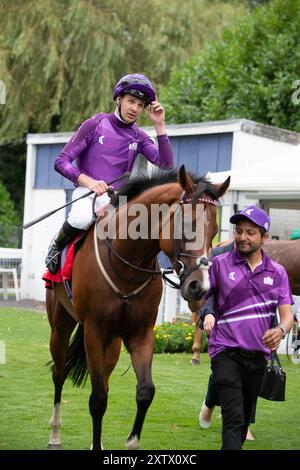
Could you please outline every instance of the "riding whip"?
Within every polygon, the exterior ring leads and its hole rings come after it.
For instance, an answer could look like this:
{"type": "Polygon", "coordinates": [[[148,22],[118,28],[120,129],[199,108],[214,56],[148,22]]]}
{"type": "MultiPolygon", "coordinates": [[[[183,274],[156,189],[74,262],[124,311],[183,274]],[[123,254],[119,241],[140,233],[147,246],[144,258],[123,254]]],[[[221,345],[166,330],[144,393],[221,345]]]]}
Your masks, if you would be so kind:
{"type": "MultiPolygon", "coordinates": [[[[47,218],[58,211],[81,199],[86,197],[94,193],[94,191],[89,191],[82,196],[78,198],[73,200],[66,204],[35,219],[34,220],[23,225],[23,229],[26,229],[35,224],[47,218]]],[[[130,172],[126,172],[121,176],[107,183],[108,187],[109,186],[126,178],[130,176],[130,172]]]]}

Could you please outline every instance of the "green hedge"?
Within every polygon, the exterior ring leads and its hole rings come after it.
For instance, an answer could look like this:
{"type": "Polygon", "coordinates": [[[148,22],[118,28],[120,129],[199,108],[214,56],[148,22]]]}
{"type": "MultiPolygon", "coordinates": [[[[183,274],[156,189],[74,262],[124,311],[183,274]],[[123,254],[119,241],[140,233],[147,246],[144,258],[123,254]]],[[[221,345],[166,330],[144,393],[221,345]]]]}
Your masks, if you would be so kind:
{"type": "MultiPolygon", "coordinates": [[[[195,324],[191,324],[180,322],[175,322],[173,323],[164,323],[160,325],[155,325],[153,333],[154,333],[155,343],[155,353],[171,353],[186,352],[191,353],[194,339],[195,324]]],[[[201,349],[203,352],[207,351],[207,336],[203,331],[202,333],[201,349]]]]}

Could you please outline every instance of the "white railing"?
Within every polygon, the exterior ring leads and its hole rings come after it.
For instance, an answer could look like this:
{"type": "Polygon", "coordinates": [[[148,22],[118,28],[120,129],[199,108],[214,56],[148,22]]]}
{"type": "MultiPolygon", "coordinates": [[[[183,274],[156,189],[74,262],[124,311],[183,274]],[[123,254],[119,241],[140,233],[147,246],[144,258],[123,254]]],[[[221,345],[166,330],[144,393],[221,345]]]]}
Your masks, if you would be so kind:
{"type": "Polygon", "coordinates": [[[0,294],[3,294],[3,299],[6,300],[8,299],[8,294],[12,293],[16,295],[16,300],[20,300],[20,278],[22,263],[22,249],[4,248],[0,248],[0,294]]]}

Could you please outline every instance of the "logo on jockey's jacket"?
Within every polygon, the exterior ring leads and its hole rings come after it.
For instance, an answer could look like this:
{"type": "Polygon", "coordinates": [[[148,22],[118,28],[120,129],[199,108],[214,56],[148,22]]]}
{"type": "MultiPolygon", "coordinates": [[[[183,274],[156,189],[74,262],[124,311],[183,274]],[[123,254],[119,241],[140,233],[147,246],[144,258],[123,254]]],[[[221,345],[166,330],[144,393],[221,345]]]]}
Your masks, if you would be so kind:
{"type": "Polygon", "coordinates": [[[137,150],[137,142],[132,142],[134,143],[130,143],[129,146],[129,150],[133,150],[133,151],[137,150]]]}
{"type": "Polygon", "coordinates": [[[106,136],[103,135],[101,136],[100,136],[98,140],[100,144],[102,144],[103,146],[104,141],[104,137],[106,136]]]}
{"type": "Polygon", "coordinates": [[[233,280],[234,282],[235,280],[235,272],[230,272],[229,275],[229,279],[233,280]]]}
{"type": "Polygon", "coordinates": [[[273,280],[272,278],[268,276],[269,277],[265,277],[264,280],[264,284],[271,285],[273,285],[273,280]]]}

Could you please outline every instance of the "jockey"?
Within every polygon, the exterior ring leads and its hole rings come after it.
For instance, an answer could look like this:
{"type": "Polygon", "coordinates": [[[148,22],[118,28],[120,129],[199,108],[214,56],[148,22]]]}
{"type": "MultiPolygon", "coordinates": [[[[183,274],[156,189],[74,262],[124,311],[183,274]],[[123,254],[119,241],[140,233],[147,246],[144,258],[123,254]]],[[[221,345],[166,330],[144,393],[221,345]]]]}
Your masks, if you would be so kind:
{"type": "MultiPolygon", "coordinates": [[[[75,134],[65,146],[55,161],[55,170],[73,182],[75,186],[72,197],[73,200],[85,194],[86,188],[98,195],[95,206],[96,210],[109,202],[107,181],[117,178],[126,172],[131,171],[138,154],[143,154],[146,159],[162,169],[169,169],[173,167],[174,158],[171,146],[165,128],[165,112],[163,106],[157,101],[155,89],[147,77],[139,74],[128,74],[121,78],[115,86],[113,98],[116,102],[116,109],[112,114],[99,113],[83,122],[75,134]],[[148,115],[156,130],[158,146],[157,147],[146,133],[137,127],[136,122],[148,105],[149,107],[148,115]],[[71,163],[76,159],[76,167],[71,163]]],[[[56,273],[60,266],[60,253],[67,243],[82,231],[88,229],[93,220],[92,205],[94,194],[82,199],[73,205],[67,219],[51,244],[45,261],[50,272],[56,273]]],[[[120,183],[113,186],[115,190],[120,183]]]]}

